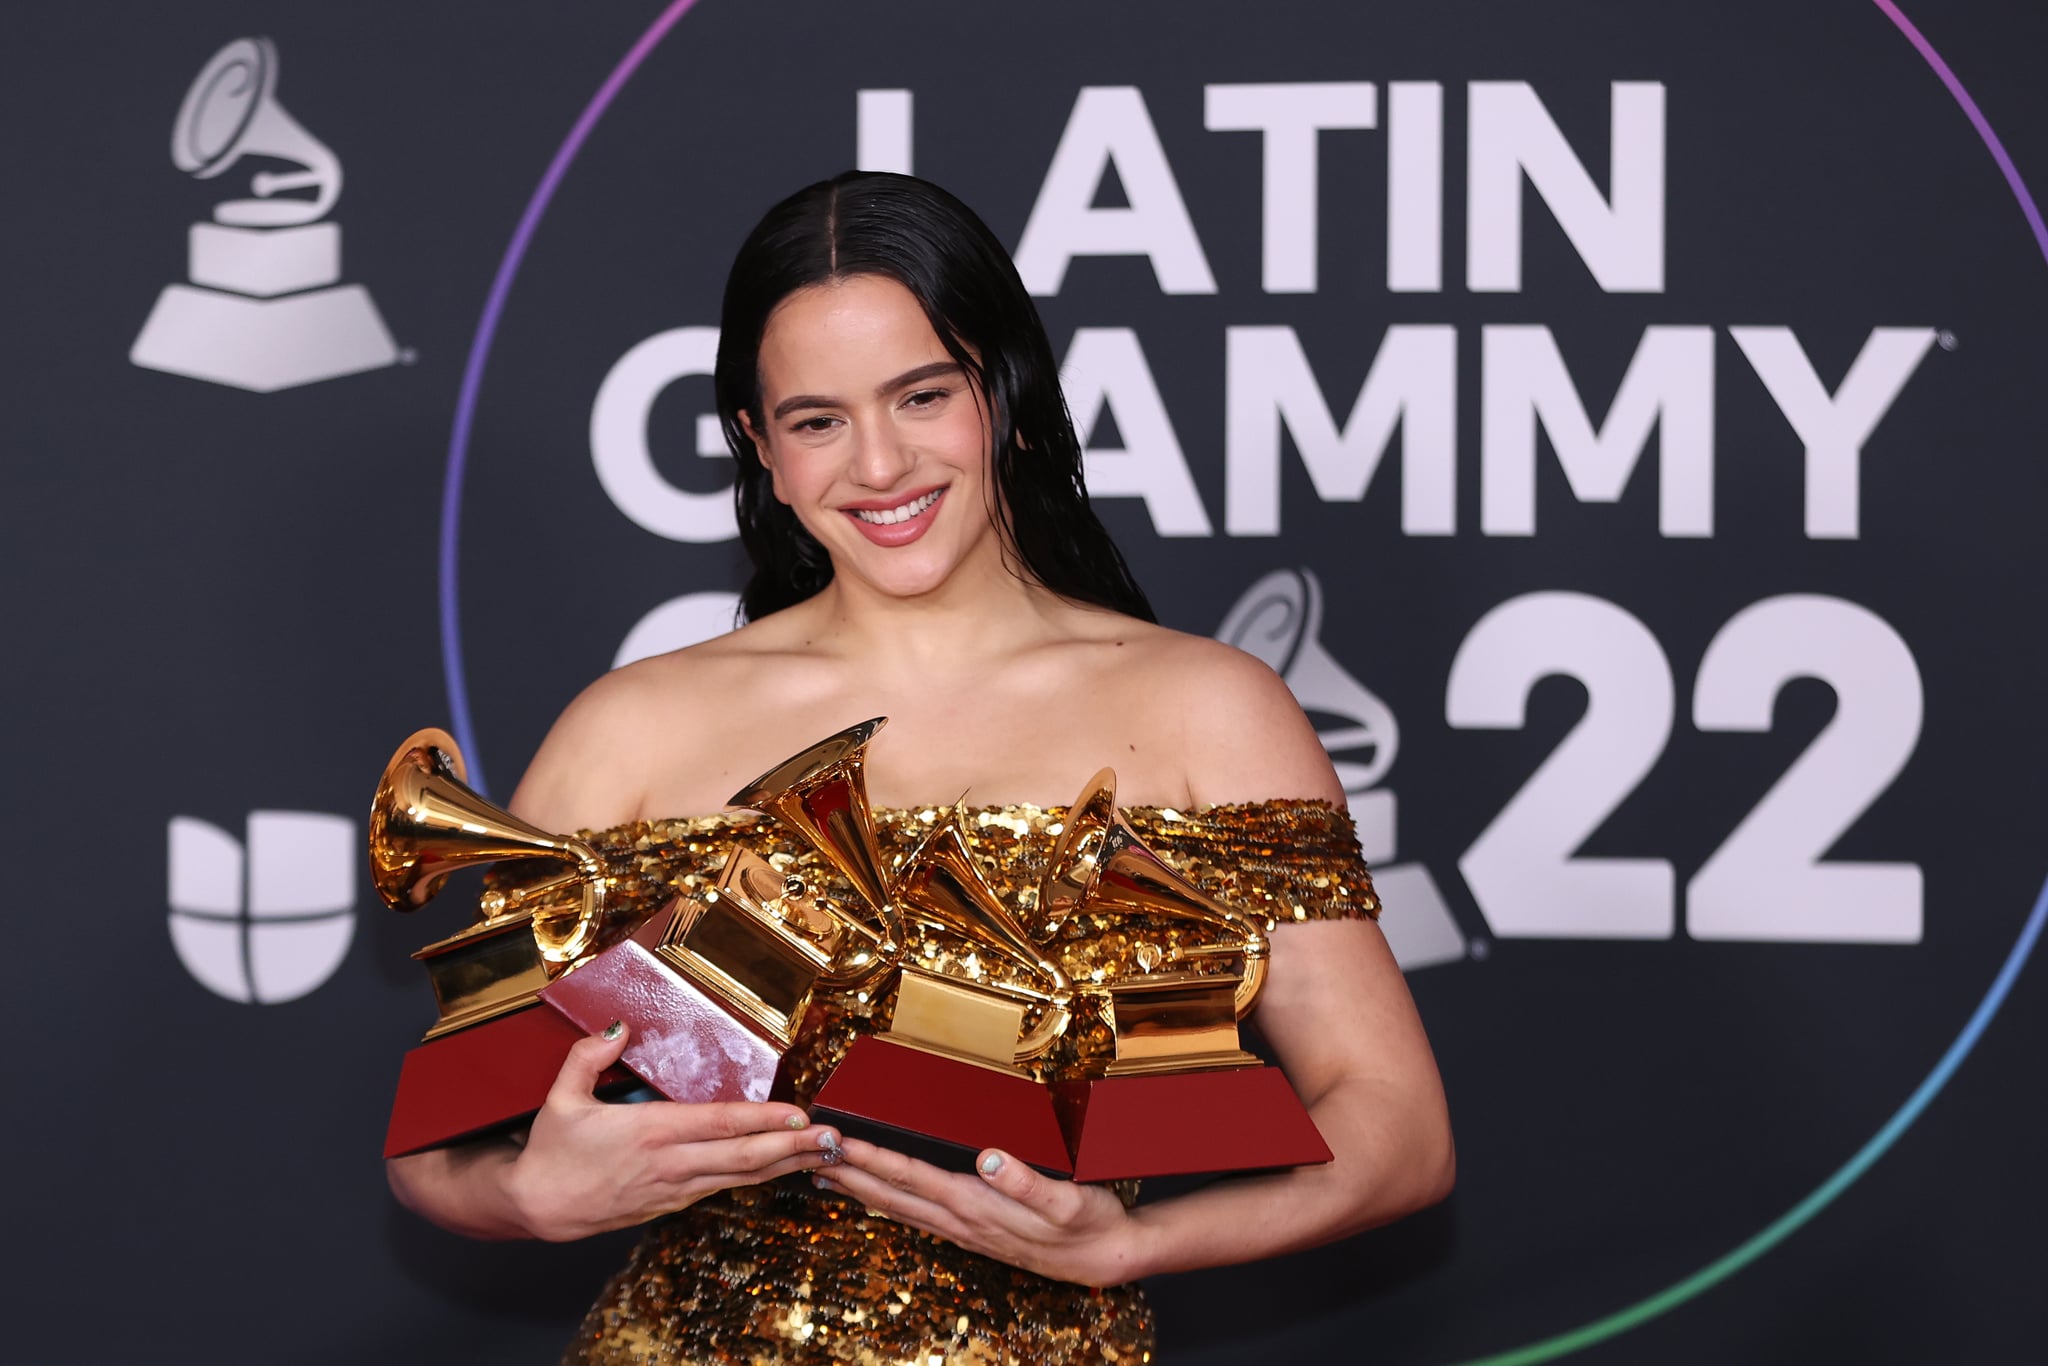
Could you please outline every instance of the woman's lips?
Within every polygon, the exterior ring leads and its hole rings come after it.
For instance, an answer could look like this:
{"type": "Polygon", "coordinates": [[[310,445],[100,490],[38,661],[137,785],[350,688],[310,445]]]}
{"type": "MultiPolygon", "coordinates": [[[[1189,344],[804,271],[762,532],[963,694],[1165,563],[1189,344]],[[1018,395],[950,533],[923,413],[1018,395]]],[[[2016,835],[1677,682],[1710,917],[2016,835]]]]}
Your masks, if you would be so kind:
{"type": "Polygon", "coordinates": [[[912,508],[924,501],[924,506],[914,514],[893,522],[873,522],[859,516],[860,512],[895,511],[874,507],[840,509],[858,530],[876,545],[893,548],[909,544],[921,537],[933,522],[946,492],[944,486],[925,492],[897,504],[896,508],[912,508]]]}

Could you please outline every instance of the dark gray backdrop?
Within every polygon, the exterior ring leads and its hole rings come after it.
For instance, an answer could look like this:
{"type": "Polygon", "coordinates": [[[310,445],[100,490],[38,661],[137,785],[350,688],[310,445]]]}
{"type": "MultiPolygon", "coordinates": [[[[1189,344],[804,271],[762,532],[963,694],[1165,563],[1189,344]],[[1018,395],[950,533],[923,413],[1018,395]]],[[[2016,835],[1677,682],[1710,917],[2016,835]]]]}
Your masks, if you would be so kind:
{"type": "MultiPolygon", "coordinates": [[[[565,137],[664,6],[266,4],[11,6],[0,45],[7,252],[9,844],[15,883],[2,1360],[29,1362],[547,1361],[625,1245],[479,1246],[436,1232],[391,1205],[376,1157],[397,1060],[430,1011],[411,949],[455,923],[392,917],[348,871],[376,767],[411,728],[454,723],[501,797],[555,713],[660,603],[737,587],[737,547],[655,535],[602,487],[592,455],[592,403],[623,356],[667,329],[713,325],[726,259],[768,202],[855,159],[857,91],[912,91],[914,169],[952,187],[1018,245],[1060,143],[1084,88],[1137,89],[1215,287],[1168,294],[1142,255],[1079,255],[1040,307],[1062,354],[1081,329],[1128,329],[1142,350],[1090,442],[1149,460],[1156,499],[1103,498],[1103,511],[1170,624],[1210,634],[1267,573],[1305,570],[1321,595],[1321,632],[1266,647],[1351,765],[1358,811],[1395,809],[1388,918],[1450,1087],[1462,1168],[1452,1201],[1400,1227],[1269,1265],[1184,1276],[1155,1286],[1167,1360],[1465,1362],[1605,1322],[1744,1246],[1863,1152],[1879,1159],[1780,1246],[1584,1357],[1605,1361],[2016,1360],[2039,1351],[2041,992],[2026,974],[1939,1097],[1909,1105],[2009,962],[2042,881],[2039,679],[2043,248],[1965,110],[1884,9],[1863,0],[1784,6],[1197,4],[766,4],[705,0],[666,31],[599,118],[531,234],[466,410],[462,380],[507,247],[565,137]],[[276,41],[279,103],[343,162],[341,279],[367,287],[402,356],[369,372],[261,393],[138,367],[126,355],[160,290],[187,277],[185,233],[272,161],[192,180],[166,154],[178,105],[211,53],[251,34],[276,41]],[[1251,363],[1226,363],[1230,329],[1290,327],[1339,426],[1392,325],[1454,328],[1454,387],[1414,390],[1455,417],[1454,534],[1403,531],[1412,411],[1358,500],[1317,485],[1290,434],[1281,446],[1277,534],[1233,534],[1227,468],[1251,469],[1262,421],[1251,363]],[[1660,285],[1605,289],[1538,190],[1523,193],[1519,290],[1473,289],[1465,265],[1472,106],[1519,82],[1550,117],[1596,198],[1608,193],[1614,82],[1662,87],[1660,285]],[[1544,435],[1535,456],[1534,535],[1489,534],[1485,502],[1530,407],[1485,328],[1545,327],[1595,428],[1650,329],[1709,329],[1667,379],[1678,432],[1651,435],[1617,502],[1583,501],[1544,435]],[[1205,86],[1370,81],[1377,128],[1321,133],[1314,293],[1262,287],[1262,135],[1205,129],[1205,86]],[[1788,328],[1831,395],[1878,327],[1920,348],[1860,448],[1856,535],[1808,535],[1803,445],[1729,328],[1788,328]],[[1387,162],[1395,83],[1442,90],[1440,289],[1388,288],[1387,162]],[[1840,746],[1707,890],[1693,879],[1831,723],[1840,746]],[[1663,535],[1659,495],[1709,448],[1711,535],[1663,535]],[[1178,449],[1212,535],[1154,530],[1178,449]],[[1513,798],[1567,744],[1581,766],[1502,826],[1513,798]],[[1750,734],[1694,710],[1747,688],[1762,699],[1750,734]],[[1817,856],[1884,867],[1856,886],[1788,866],[1817,856]],[[452,428],[473,418],[464,477],[443,520],[452,428]],[[1495,608],[1499,654],[1457,660],[1495,608]],[[1723,642],[1722,684],[1698,685],[1711,640],[1723,642]],[[1148,375],[1174,440],[1147,421],[1148,375]]],[[[2023,175],[2048,180],[2039,12],[1978,1],[1912,9],[2023,175]]],[[[651,468],[670,486],[715,492],[721,467],[693,453],[709,380],[681,377],[645,405],[651,468]]],[[[1094,203],[1160,209],[1156,186],[1121,161],[1094,203]]],[[[1324,460],[1361,481],[1368,444],[1324,460]]]]}

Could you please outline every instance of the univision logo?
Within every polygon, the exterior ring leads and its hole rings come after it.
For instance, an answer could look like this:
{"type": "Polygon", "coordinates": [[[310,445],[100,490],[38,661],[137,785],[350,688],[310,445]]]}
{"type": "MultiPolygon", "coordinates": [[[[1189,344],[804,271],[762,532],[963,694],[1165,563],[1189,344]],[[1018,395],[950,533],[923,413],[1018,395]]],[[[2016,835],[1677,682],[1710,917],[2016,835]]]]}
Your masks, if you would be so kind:
{"type": "Polygon", "coordinates": [[[230,199],[215,206],[212,222],[193,224],[189,234],[189,283],[166,286],[130,351],[130,360],[138,366],[259,392],[269,392],[392,365],[400,354],[370,295],[361,284],[341,284],[341,227],[322,220],[340,196],[343,169],[334,153],[297,123],[277,100],[278,60],[274,44],[267,38],[242,38],[228,44],[207,63],[183,100],[172,134],[171,151],[175,166],[201,180],[221,176],[245,156],[284,160],[299,170],[257,172],[250,181],[251,198],[230,199]]]}
{"type": "Polygon", "coordinates": [[[255,811],[248,816],[246,844],[210,822],[186,816],[171,817],[168,829],[169,933],[180,960],[195,979],[218,995],[242,1003],[276,1004],[297,999],[320,987],[339,968],[352,941],[357,870],[362,854],[353,821],[337,815],[298,811],[255,811]]]}

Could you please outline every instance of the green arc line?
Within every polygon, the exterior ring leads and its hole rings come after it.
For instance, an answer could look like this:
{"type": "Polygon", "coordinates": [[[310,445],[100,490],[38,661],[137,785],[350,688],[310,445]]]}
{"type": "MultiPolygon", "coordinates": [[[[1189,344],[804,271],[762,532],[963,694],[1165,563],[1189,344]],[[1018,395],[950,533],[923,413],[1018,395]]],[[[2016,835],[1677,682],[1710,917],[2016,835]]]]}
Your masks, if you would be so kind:
{"type": "Polygon", "coordinates": [[[2003,1004],[2048,920],[2048,883],[2044,887],[2000,971],[1969,1020],[1937,1064],[1879,1132],[1823,1184],[1770,1225],[1706,1267],[1658,1293],[1580,1328],[1522,1347],[1465,1362],[1460,1366],[1527,1366],[1556,1359],[1621,1334],[1696,1297],[1758,1259],[1822,1211],[1879,1160],[1934,1099],[1968,1055],[2003,1004]]]}

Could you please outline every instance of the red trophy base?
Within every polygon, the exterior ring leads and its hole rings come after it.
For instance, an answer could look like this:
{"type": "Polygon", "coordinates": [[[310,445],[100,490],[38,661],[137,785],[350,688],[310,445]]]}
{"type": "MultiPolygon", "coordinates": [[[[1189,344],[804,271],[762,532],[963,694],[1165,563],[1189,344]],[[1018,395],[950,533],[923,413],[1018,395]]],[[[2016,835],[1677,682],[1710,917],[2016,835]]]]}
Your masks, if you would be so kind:
{"type": "MultiPolygon", "coordinates": [[[[387,1132],[384,1157],[397,1157],[491,1132],[529,1117],[541,1107],[571,1046],[584,1035],[554,1011],[528,1007],[415,1047],[405,1055],[387,1132]]],[[[614,1066],[601,1076],[597,1092],[602,1098],[632,1088],[638,1082],[625,1068],[614,1066]]]]}
{"type": "Polygon", "coordinates": [[[620,1061],[671,1101],[767,1101],[774,1090],[782,1053],[666,964],[653,953],[675,913],[657,913],[630,938],[617,943],[554,981],[539,993],[541,999],[585,1033],[599,1033],[617,1019],[630,1027],[630,1042],[620,1061]]]}
{"type": "Polygon", "coordinates": [[[1048,1175],[1071,1176],[1072,1164],[1048,1086],[1033,1079],[967,1063],[873,1036],[858,1038],[814,1098],[812,1122],[834,1124],[845,1133],[953,1170],[968,1171],[983,1148],[998,1148],[1048,1175]]]}
{"type": "Polygon", "coordinates": [[[1270,1169],[1330,1162],[1333,1155],[1280,1069],[1262,1066],[1225,1070],[1153,1074],[1056,1083],[1052,1087],[1073,1159],[1072,1175],[1076,1181],[1097,1182],[1135,1178],[1270,1169]]]}

